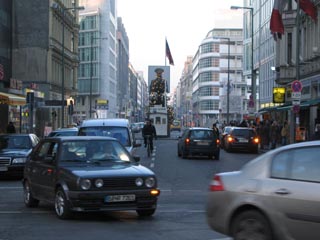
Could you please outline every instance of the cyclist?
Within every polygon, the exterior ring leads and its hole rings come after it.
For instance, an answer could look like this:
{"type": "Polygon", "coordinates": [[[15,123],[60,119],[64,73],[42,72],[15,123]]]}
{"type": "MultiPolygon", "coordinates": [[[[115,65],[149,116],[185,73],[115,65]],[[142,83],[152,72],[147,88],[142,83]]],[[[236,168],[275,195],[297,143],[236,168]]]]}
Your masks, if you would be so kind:
{"type": "Polygon", "coordinates": [[[154,126],[154,124],[153,126],[150,119],[147,119],[145,124],[142,130],[142,135],[144,139],[144,146],[147,147],[147,137],[145,136],[149,135],[151,136],[150,139],[150,148],[152,152],[153,150],[153,138],[157,138],[156,130],[154,126]]]}

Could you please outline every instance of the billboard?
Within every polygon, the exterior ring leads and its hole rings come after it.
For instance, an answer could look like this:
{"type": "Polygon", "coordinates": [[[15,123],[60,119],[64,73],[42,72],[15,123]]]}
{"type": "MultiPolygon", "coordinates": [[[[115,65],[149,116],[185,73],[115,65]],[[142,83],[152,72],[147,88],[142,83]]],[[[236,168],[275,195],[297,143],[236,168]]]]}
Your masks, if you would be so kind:
{"type": "Polygon", "coordinates": [[[151,84],[151,81],[155,79],[157,75],[156,74],[155,70],[158,68],[162,68],[164,72],[162,74],[162,78],[166,80],[167,84],[167,92],[170,92],[170,66],[165,66],[157,65],[155,66],[148,66],[148,86],[152,85],[151,84]]]}

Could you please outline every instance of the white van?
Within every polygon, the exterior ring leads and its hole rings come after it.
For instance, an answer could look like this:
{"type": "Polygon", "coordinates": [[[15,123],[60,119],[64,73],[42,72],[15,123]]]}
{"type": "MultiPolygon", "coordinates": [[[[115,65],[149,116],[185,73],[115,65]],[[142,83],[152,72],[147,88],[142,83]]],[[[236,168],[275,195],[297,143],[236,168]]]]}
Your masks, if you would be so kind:
{"type": "Polygon", "coordinates": [[[114,118],[116,119],[94,119],[84,120],[79,128],[78,135],[83,136],[103,136],[112,137],[118,139],[126,148],[131,154],[135,153],[136,148],[141,146],[141,144],[137,144],[133,134],[132,134],[129,121],[126,119],[114,118]]]}

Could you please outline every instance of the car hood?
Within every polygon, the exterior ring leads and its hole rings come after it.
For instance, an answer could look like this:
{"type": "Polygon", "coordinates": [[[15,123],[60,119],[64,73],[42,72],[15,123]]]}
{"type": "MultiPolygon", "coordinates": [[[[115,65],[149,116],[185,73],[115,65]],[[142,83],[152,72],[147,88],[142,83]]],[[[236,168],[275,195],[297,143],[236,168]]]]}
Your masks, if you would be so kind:
{"type": "Polygon", "coordinates": [[[5,156],[28,156],[31,152],[33,150],[29,149],[3,149],[1,150],[0,151],[0,156],[4,157],[5,156]]]}
{"type": "Polygon", "coordinates": [[[88,165],[80,166],[74,167],[76,166],[68,167],[69,166],[64,167],[65,170],[71,172],[75,175],[81,177],[106,177],[113,176],[111,177],[124,176],[133,176],[154,175],[154,173],[149,169],[141,165],[115,164],[101,164],[103,165],[96,166],[88,165]]]}

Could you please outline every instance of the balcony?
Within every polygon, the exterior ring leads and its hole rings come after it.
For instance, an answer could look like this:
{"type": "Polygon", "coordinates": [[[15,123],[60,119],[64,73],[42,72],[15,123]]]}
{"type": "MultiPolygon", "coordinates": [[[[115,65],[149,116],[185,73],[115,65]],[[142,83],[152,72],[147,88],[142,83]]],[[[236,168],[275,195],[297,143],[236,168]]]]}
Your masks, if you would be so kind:
{"type": "Polygon", "coordinates": [[[289,65],[290,66],[285,66],[281,65],[279,70],[281,70],[277,73],[277,77],[275,81],[275,82],[280,85],[286,85],[291,82],[295,80],[296,76],[296,70],[295,66],[289,65]]]}

